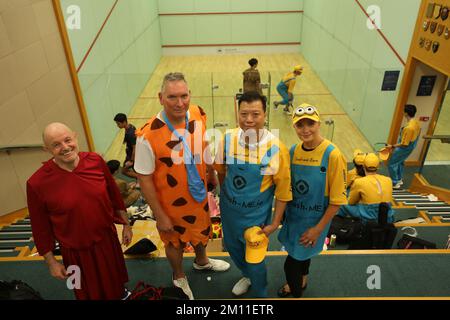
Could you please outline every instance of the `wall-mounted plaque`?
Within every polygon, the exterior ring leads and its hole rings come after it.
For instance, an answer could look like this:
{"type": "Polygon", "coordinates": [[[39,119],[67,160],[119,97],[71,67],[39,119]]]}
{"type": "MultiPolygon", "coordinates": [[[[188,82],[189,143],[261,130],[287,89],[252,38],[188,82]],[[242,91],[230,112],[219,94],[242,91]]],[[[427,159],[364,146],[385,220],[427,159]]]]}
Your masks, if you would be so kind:
{"type": "Polygon", "coordinates": [[[395,91],[396,89],[399,77],[400,71],[385,71],[381,90],[384,91],[395,91]]]}
{"type": "Polygon", "coordinates": [[[422,76],[420,82],[417,92],[416,96],[431,96],[435,83],[437,76],[422,76]]]}
{"type": "Polygon", "coordinates": [[[444,21],[448,18],[449,14],[449,8],[447,7],[443,7],[441,10],[441,19],[444,21]]]}
{"type": "Polygon", "coordinates": [[[430,27],[430,32],[433,33],[435,32],[437,26],[437,22],[431,22],[430,27]]]}
{"type": "Polygon", "coordinates": [[[432,52],[435,53],[438,51],[439,47],[439,42],[435,41],[436,42],[433,42],[432,48],[432,52]]]}
{"type": "Polygon", "coordinates": [[[441,11],[442,6],[438,4],[435,4],[434,9],[433,17],[434,19],[438,19],[440,17],[441,11]]]}
{"type": "Polygon", "coordinates": [[[426,15],[427,18],[431,18],[433,17],[434,9],[435,4],[433,3],[429,3],[427,8],[426,15]]]}

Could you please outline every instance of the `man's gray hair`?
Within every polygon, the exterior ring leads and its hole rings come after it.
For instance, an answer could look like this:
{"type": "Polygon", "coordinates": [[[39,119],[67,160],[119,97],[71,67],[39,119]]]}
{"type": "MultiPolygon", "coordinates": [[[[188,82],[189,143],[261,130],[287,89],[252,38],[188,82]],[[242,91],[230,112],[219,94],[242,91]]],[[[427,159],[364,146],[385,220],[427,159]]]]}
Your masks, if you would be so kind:
{"type": "Polygon", "coordinates": [[[161,87],[161,92],[163,92],[166,84],[167,82],[182,81],[186,83],[187,85],[187,82],[183,73],[179,72],[172,72],[174,73],[170,73],[166,74],[163,80],[161,87]]]}

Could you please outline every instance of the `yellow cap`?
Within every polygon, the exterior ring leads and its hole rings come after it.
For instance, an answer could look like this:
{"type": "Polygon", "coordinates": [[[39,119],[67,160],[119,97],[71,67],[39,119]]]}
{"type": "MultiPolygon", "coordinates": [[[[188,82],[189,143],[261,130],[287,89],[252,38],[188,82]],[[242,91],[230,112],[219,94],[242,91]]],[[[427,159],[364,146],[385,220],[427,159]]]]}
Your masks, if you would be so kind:
{"type": "Polygon", "coordinates": [[[293,115],[293,119],[292,121],[294,125],[300,120],[305,118],[310,119],[317,122],[320,122],[320,115],[318,109],[314,106],[311,105],[307,103],[304,103],[294,109],[293,115]],[[304,111],[308,109],[308,108],[312,108],[312,114],[307,113],[304,111]]]}
{"type": "Polygon", "coordinates": [[[379,150],[379,158],[383,161],[389,160],[388,159],[390,155],[391,149],[386,147],[385,147],[379,150]]]}
{"type": "Polygon", "coordinates": [[[373,153],[368,153],[365,158],[364,161],[364,166],[367,168],[378,168],[380,160],[379,160],[378,156],[373,153]]]}
{"type": "Polygon", "coordinates": [[[294,67],[294,71],[303,71],[303,67],[301,65],[297,65],[294,67]]]}
{"type": "Polygon", "coordinates": [[[248,263],[252,263],[256,264],[262,262],[264,259],[267,251],[269,240],[267,236],[263,233],[259,234],[257,233],[262,230],[259,226],[254,226],[247,229],[244,234],[244,237],[246,241],[246,249],[245,258],[248,263]]]}
{"type": "Polygon", "coordinates": [[[353,161],[358,165],[363,165],[366,154],[359,149],[355,149],[353,153],[353,161]]]}

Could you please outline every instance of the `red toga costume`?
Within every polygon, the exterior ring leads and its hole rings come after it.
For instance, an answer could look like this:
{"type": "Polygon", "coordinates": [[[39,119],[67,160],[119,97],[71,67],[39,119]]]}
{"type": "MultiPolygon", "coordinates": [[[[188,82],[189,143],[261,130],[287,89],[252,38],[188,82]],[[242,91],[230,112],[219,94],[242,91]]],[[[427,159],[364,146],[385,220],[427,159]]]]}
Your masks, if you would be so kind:
{"type": "Polygon", "coordinates": [[[114,224],[126,224],[116,210],[126,210],[119,190],[103,159],[97,153],[85,152],[79,152],[79,165],[71,172],[62,169],[51,159],[43,164],[41,168],[37,170],[27,182],[27,199],[34,239],[39,254],[43,255],[55,249],[55,239],[59,242],[64,264],[66,268],[71,265],[77,265],[81,271],[81,289],[74,289],[77,299],[121,299],[124,294],[124,283],[128,282],[128,276],[121,247],[114,224]]]}

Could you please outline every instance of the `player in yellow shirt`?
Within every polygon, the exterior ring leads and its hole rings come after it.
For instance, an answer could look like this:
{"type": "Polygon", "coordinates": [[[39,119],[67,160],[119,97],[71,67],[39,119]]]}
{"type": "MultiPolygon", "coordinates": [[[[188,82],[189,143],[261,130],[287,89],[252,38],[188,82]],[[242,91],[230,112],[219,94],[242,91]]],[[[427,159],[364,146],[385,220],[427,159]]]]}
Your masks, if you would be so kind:
{"type": "Polygon", "coordinates": [[[366,154],[364,153],[359,149],[355,149],[354,154],[353,162],[355,167],[347,172],[347,189],[349,190],[354,181],[359,178],[365,176],[364,167],[363,165],[366,154]]]}
{"type": "Polygon", "coordinates": [[[338,211],[340,206],[347,204],[346,187],[347,164],[345,159],[337,147],[328,140],[323,138],[320,133],[320,117],[317,108],[308,104],[303,104],[294,110],[293,119],[294,127],[298,136],[302,142],[293,146],[290,151],[291,163],[291,183],[293,195],[293,201],[289,202],[286,210],[282,228],[279,234],[278,238],[288,252],[288,256],[285,262],[284,267],[287,283],[278,290],[279,297],[286,297],[291,294],[295,297],[300,297],[306,285],[306,276],[309,272],[311,258],[319,254],[323,249],[324,243],[332,219],[338,211]]]}
{"type": "Polygon", "coordinates": [[[234,285],[232,292],[236,295],[242,295],[251,287],[251,294],[255,297],[267,297],[267,273],[264,259],[261,263],[254,264],[246,262],[244,233],[247,228],[255,226],[260,226],[267,237],[276,230],[280,224],[287,202],[292,200],[292,193],[290,187],[289,153],[287,148],[270,132],[264,128],[266,113],[266,102],[264,97],[255,92],[245,92],[239,100],[239,128],[227,131],[225,136],[218,148],[215,167],[218,173],[221,186],[220,191],[220,207],[222,222],[224,245],[233,261],[242,273],[243,277],[234,285]],[[272,207],[275,198],[274,215],[272,219],[272,207]]]}
{"type": "Polygon", "coordinates": [[[340,216],[349,215],[353,217],[359,218],[363,221],[372,220],[378,220],[378,216],[380,203],[385,203],[388,205],[387,220],[388,223],[392,223],[394,219],[394,211],[392,208],[392,180],[388,177],[378,174],[377,173],[380,161],[378,157],[373,153],[369,153],[364,160],[364,168],[366,176],[355,180],[350,190],[349,200],[348,201],[349,205],[341,206],[339,213],[340,216]]]}
{"type": "Polygon", "coordinates": [[[406,104],[404,108],[404,115],[408,122],[406,126],[401,129],[400,136],[397,144],[392,145],[388,145],[388,148],[394,149],[388,166],[390,176],[394,185],[394,189],[400,188],[403,183],[402,179],[403,175],[404,162],[409,156],[412,153],[418,142],[421,128],[419,122],[414,118],[417,110],[415,105],[406,104]]]}
{"type": "Polygon", "coordinates": [[[275,101],[274,104],[276,110],[280,104],[285,106],[283,110],[289,114],[289,106],[292,106],[293,96],[293,91],[296,84],[296,77],[301,75],[303,71],[303,67],[299,65],[294,67],[293,71],[286,74],[277,86],[277,90],[280,95],[283,99],[282,101],[275,101]]]}

